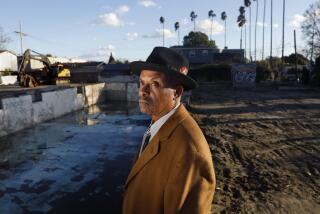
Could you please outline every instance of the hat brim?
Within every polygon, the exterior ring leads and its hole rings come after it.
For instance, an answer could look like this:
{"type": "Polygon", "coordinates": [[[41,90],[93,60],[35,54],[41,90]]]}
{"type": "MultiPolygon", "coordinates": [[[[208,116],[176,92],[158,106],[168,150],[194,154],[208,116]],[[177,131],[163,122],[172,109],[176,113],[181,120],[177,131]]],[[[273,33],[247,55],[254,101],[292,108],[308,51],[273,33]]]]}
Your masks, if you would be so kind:
{"type": "Polygon", "coordinates": [[[184,87],[184,90],[191,90],[197,88],[198,86],[197,82],[190,77],[179,72],[164,66],[162,66],[155,64],[147,62],[141,61],[135,61],[131,63],[130,64],[131,72],[139,76],[142,70],[150,70],[166,74],[171,77],[173,78],[180,84],[184,87]]]}

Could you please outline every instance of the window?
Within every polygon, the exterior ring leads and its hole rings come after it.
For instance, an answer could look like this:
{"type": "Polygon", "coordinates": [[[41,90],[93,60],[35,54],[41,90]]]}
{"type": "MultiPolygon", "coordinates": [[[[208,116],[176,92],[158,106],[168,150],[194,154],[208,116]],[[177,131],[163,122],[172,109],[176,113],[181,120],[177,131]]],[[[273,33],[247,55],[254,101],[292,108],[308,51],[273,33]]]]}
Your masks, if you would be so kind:
{"type": "Polygon", "coordinates": [[[195,56],[195,52],[196,51],[193,50],[189,51],[189,55],[190,57],[194,57],[195,56]]]}
{"type": "Polygon", "coordinates": [[[204,56],[208,56],[208,50],[202,50],[202,55],[204,56]]]}

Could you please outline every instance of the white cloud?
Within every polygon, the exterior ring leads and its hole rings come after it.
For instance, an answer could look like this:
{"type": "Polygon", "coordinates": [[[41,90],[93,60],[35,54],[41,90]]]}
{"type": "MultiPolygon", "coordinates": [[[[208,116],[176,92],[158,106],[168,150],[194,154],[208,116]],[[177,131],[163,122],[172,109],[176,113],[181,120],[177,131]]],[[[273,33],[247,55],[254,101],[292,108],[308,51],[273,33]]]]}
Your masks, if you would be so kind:
{"type": "Polygon", "coordinates": [[[113,45],[109,44],[108,45],[102,46],[95,50],[95,52],[86,54],[79,56],[79,58],[87,60],[99,60],[97,61],[103,60],[107,60],[111,53],[112,53],[113,56],[117,55],[115,53],[116,48],[113,45]]]}
{"type": "Polygon", "coordinates": [[[129,12],[130,8],[126,5],[123,5],[121,6],[115,10],[101,15],[92,23],[95,24],[99,24],[108,26],[117,27],[127,25],[132,25],[135,23],[131,23],[123,21],[120,17],[126,13],[129,12]]]}
{"type": "Polygon", "coordinates": [[[126,34],[127,38],[127,40],[132,41],[138,38],[138,33],[136,32],[131,32],[133,33],[130,32],[126,34]]]}
{"type": "Polygon", "coordinates": [[[184,25],[188,25],[189,24],[189,20],[186,18],[185,18],[181,20],[181,24],[184,25]]]}
{"type": "Polygon", "coordinates": [[[139,2],[138,3],[143,6],[147,8],[150,7],[154,7],[158,5],[153,1],[151,0],[139,0],[139,2]]]}
{"type": "MultiPolygon", "coordinates": [[[[208,34],[211,34],[211,20],[207,19],[205,19],[198,22],[196,27],[201,31],[208,34]]],[[[219,22],[215,21],[213,21],[212,24],[212,34],[215,35],[222,34],[220,33],[224,32],[224,27],[219,22]]]]}
{"type": "Polygon", "coordinates": [[[275,28],[279,28],[279,24],[273,24],[274,29],[275,28]]]}
{"type": "MultiPolygon", "coordinates": [[[[149,34],[146,34],[141,37],[145,38],[161,38],[163,35],[163,29],[156,29],[155,31],[149,34]]],[[[164,29],[164,32],[165,38],[170,38],[175,37],[175,33],[170,31],[169,29],[164,29]]]]}
{"type": "Polygon", "coordinates": [[[257,22],[257,26],[261,27],[265,26],[266,27],[270,26],[266,23],[261,22],[257,22]]]}
{"type": "Polygon", "coordinates": [[[115,13],[119,15],[119,16],[125,13],[129,12],[130,8],[126,5],[124,5],[120,6],[117,10],[116,8],[115,13]]]}
{"type": "Polygon", "coordinates": [[[293,18],[289,24],[289,26],[293,27],[294,28],[299,28],[302,22],[306,20],[306,17],[302,16],[304,15],[296,14],[293,18]]]}

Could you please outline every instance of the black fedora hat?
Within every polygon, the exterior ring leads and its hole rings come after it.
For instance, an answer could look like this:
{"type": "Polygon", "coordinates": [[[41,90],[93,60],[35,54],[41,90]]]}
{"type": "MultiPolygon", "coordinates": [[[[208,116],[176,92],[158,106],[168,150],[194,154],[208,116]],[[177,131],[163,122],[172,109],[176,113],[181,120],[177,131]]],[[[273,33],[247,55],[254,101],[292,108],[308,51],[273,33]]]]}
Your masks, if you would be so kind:
{"type": "Polygon", "coordinates": [[[142,70],[150,70],[166,74],[170,78],[174,79],[184,87],[184,90],[190,90],[196,88],[198,85],[195,80],[188,76],[187,75],[189,68],[189,63],[184,57],[174,50],[169,48],[161,47],[155,47],[145,62],[143,61],[135,61],[130,64],[131,69],[132,73],[139,75],[142,70]]]}

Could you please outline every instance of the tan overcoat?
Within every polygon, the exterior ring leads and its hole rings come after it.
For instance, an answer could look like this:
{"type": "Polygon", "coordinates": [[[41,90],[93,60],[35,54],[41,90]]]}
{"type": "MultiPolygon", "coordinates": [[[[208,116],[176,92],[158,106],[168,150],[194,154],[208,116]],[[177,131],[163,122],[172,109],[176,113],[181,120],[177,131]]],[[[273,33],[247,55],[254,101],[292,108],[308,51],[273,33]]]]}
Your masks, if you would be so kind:
{"type": "Polygon", "coordinates": [[[124,188],[123,211],[124,214],[167,214],[182,213],[203,214],[210,213],[215,187],[215,177],[211,153],[206,140],[201,130],[197,124],[187,111],[183,105],[180,105],[177,110],[168,120],[154,137],[141,155],[134,164],[128,177],[124,188]]]}

